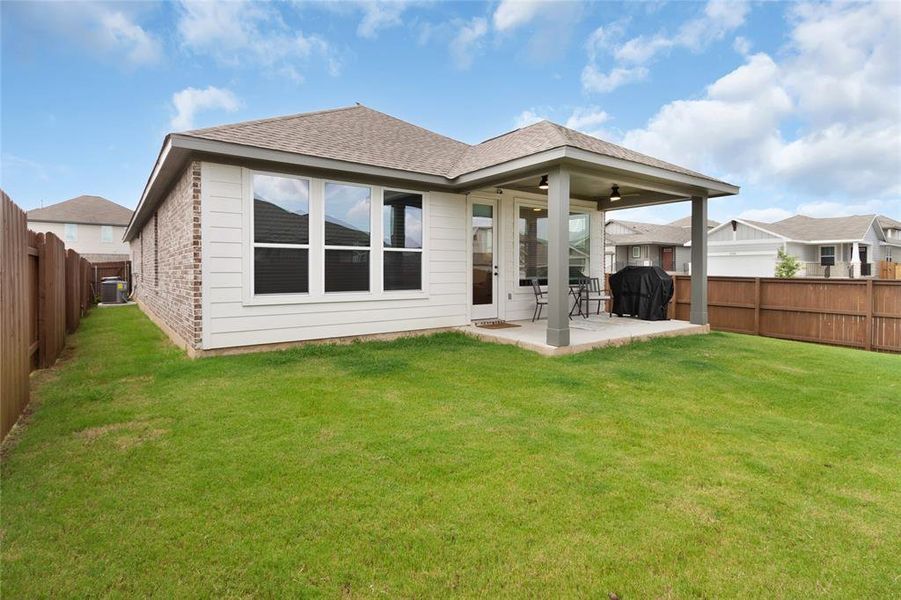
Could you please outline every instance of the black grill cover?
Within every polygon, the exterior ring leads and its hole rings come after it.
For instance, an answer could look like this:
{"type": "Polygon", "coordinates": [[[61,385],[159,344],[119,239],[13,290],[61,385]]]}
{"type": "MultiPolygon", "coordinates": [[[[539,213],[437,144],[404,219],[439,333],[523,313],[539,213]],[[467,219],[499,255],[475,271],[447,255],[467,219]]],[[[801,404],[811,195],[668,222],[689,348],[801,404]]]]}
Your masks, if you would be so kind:
{"type": "Polygon", "coordinates": [[[671,277],[662,269],[658,267],[644,267],[628,266],[610,276],[609,283],[613,297],[612,312],[618,316],[627,315],[635,316],[641,319],[650,321],[667,320],[667,306],[673,295],[673,282],[671,277]]]}

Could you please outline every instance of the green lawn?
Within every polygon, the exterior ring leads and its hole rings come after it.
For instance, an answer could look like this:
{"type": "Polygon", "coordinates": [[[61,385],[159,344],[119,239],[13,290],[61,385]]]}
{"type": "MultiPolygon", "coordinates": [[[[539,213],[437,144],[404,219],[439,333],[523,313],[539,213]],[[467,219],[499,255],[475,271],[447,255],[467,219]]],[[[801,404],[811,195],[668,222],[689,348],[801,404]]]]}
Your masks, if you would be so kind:
{"type": "Polygon", "coordinates": [[[4,598],[115,596],[469,596],[718,597],[899,597],[901,585],[901,357],[728,334],[665,339],[562,358],[546,358],[513,347],[485,344],[454,333],[383,343],[322,347],[189,361],[135,308],[96,309],[70,340],[75,349],[61,366],[39,377],[37,411],[13,448],[7,448],[2,467],[2,591],[4,598]]]}

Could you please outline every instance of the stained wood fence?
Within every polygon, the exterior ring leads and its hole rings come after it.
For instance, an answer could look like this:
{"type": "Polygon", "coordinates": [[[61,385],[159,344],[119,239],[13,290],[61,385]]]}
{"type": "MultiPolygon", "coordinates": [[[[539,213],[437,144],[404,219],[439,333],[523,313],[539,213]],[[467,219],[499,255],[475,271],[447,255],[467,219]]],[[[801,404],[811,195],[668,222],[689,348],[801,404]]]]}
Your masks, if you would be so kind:
{"type": "MultiPolygon", "coordinates": [[[[859,348],[867,350],[901,353],[901,280],[845,279],[708,277],[708,317],[712,329],[771,337],[859,348]]],[[[689,320],[691,301],[691,276],[673,276],[675,286],[674,299],[670,306],[670,318],[689,320]]]]}
{"type": "Polygon", "coordinates": [[[33,370],[52,366],[64,348],[66,334],[75,331],[92,303],[90,263],[72,250],[66,251],[64,243],[53,234],[28,231],[25,213],[3,193],[0,201],[0,313],[0,439],[4,438],[29,402],[29,374],[33,370]]]}

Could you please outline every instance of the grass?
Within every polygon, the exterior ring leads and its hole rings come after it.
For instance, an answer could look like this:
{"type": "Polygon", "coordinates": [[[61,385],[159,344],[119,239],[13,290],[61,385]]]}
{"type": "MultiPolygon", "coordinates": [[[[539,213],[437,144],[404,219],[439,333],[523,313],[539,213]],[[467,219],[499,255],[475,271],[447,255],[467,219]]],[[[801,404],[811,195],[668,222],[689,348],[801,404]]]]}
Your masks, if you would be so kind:
{"type": "Polygon", "coordinates": [[[2,462],[2,593],[6,598],[111,596],[470,596],[717,597],[898,597],[901,593],[901,357],[728,334],[664,339],[551,360],[510,346],[483,344],[459,334],[188,361],[136,308],[95,310],[71,339],[71,357],[38,379],[36,412],[2,462]]]}

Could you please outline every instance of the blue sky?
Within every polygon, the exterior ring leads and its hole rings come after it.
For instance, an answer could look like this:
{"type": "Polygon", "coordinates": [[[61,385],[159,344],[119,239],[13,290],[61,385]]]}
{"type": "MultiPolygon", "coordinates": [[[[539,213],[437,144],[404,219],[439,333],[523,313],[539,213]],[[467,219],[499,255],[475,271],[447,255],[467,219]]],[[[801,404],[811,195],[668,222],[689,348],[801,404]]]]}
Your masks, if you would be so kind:
{"type": "MultiPolygon", "coordinates": [[[[742,185],[741,196],[711,202],[711,216],[720,220],[740,215],[770,221],[798,211],[815,216],[877,212],[901,219],[901,3],[646,2],[642,3],[506,2],[325,2],[257,3],[134,2],[2,3],[1,186],[25,209],[83,194],[98,194],[130,207],[135,206],[165,134],[169,131],[360,103],[472,144],[543,117],[742,185]]],[[[685,204],[617,213],[610,216],[662,222],[688,214],[685,204]]]]}

